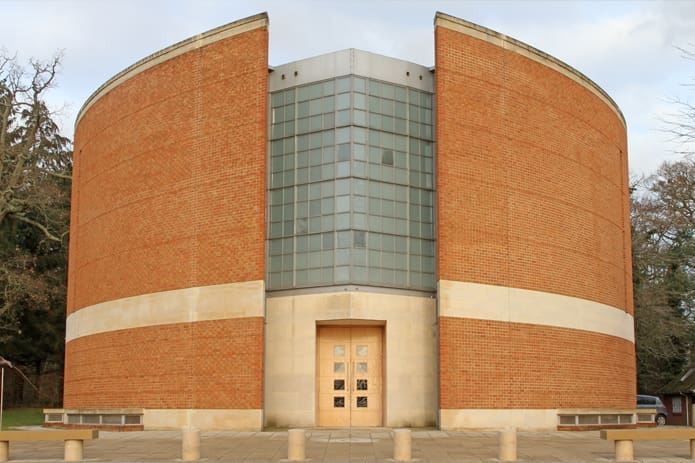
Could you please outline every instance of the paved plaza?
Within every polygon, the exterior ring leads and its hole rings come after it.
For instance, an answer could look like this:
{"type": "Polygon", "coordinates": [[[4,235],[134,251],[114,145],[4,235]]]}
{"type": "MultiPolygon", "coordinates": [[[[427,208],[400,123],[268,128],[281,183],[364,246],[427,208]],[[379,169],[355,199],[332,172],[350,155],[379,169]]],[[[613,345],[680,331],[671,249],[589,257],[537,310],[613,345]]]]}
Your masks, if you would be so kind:
{"type": "MultiPolygon", "coordinates": [[[[312,462],[393,462],[393,440],[391,430],[386,428],[353,429],[307,429],[306,457],[312,462]]],[[[85,442],[84,459],[90,462],[181,462],[181,433],[174,431],[146,431],[142,432],[101,432],[98,440],[85,442]]],[[[614,458],[613,442],[601,440],[598,432],[518,432],[518,459],[527,462],[611,462],[614,458]]],[[[494,432],[451,432],[415,429],[412,434],[413,459],[422,462],[498,462],[498,434],[494,432]]],[[[287,431],[257,432],[208,431],[201,433],[201,462],[279,462],[287,457],[287,431]]],[[[689,441],[653,441],[649,442],[635,442],[635,459],[642,462],[689,462],[689,441]]],[[[63,461],[63,442],[17,442],[10,445],[10,461],[42,462],[63,461]]]]}

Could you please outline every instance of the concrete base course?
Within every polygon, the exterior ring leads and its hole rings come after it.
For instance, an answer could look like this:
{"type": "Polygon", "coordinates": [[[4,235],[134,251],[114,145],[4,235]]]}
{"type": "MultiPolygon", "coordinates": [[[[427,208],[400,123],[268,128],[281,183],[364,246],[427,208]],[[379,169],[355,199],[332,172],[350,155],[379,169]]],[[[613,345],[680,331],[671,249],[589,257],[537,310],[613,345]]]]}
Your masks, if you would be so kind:
{"type": "MultiPolygon", "coordinates": [[[[367,429],[306,429],[306,459],[312,462],[392,462],[394,446],[393,433],[391,428],[371,428],[367,429]]],[[[613,442],[601,440],[597,431],[579,432],[517,432],[517,460],[527,462],[615,462],[613,442]]],[[[100,432],[99,440],[85,441],[83,450],[89,461],[112,462],[181,462],[182,435],[180,431],[148,431],[124,433],[100,432]]],[[[498,462],[499,432],[452,432],[417,428],[412,430],[412,460],[420,462],[498,462]]],[[[204,462],[270,462],[287,461],[288,449],[288,431],[260,432],[207,431],[200,432],[200,451],[204,462]]],[[[662,441],[634,442],[634,460],[647,463],[683,463],[690,460],[690,442],[685,441],[662,441]]],[[[63,442],[19,442],[11,444],[11,461],[59,461],[63,459],[63,442]]]]}

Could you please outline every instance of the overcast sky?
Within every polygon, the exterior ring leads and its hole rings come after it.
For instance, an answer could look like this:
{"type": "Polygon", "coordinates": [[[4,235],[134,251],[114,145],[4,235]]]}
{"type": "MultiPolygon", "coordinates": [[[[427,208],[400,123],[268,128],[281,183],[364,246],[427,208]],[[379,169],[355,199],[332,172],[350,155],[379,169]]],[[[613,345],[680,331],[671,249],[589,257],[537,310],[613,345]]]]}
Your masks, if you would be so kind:
{"type": "Polygon", "coordinates": [[[52,91],[49,102],[55,107],[65,106],[60,119],[64,134],[72,138],[75,117],[84,101],[104,82],[139,59],[181,40],[221,25],[264,11],[268,12],[270,19],[270,66],[347,48],[357,48],[430,66],[434,64],[433,43],[433,18],[436,11],[441,11],[492,29],[527,43],[562,60],[586,75],[607,91],[622,109],[628,124],[630,170],[635,174],[652,174],[662,161],[679,159],[661,121],[678,110],[670,101],[676,99],[695,101],[695,88],[682,85],[694,82],[695,62],[683,59],[677,47],[695,49],[695,1],[597,1],[589,2],[553,1],[353,1],[316,1],[128,0],[0,0],[0,46],[25,61],[31,57],[48,60],[58,49],[64,52],[63,66],[57,88],[52,91]]]}

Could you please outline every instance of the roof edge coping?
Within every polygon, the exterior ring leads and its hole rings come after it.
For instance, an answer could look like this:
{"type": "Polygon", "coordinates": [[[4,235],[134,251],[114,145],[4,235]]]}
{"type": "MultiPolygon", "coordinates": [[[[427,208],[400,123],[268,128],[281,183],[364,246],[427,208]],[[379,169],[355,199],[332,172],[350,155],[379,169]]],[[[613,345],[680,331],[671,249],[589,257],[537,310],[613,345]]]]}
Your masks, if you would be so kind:
{"type": "Polygon", "coordinates": [[[103,96],[116,87],[133,77],[161,63],[190,51],[197,49],[218,41],[249,31],[268,26],[269,20],[267,12],[263,12],[258,14],[223,25],[180,41],[149,55],[129,66],[108,80],[94,91],[88,98],[79,110],[75,123],[75,130],[82,117],[91,106],[103,96]]]}
{"type": "Polygon", "coordinates": [[[472,37],[480,39],[515,52],[551,68],[570,78],[594,93],[608,105],[619,117],[624,127],[627,127],[625,117],[616,102],[597,84],[584,74],[561,60],[532,46],[513,38],[488,28],[438,11],[435,15],[434,25],[463,33],[472,37]]]}

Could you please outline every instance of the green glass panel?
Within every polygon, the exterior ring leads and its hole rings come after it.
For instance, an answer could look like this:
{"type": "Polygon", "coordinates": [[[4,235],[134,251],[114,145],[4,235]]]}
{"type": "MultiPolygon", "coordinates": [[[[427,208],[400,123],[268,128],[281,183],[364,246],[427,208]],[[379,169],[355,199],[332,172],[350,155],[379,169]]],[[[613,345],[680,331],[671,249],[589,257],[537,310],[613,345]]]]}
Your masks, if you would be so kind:
{"type": "Polygon", "coordinates": [[[310,95],[309,87],[308,86],[304,86],[297,89],[297,101],[304,101],[309,99],[310,95]]]}
{"type": "Polygon", "coordinates": [[[352,228],[357,229],[366,229],[367,227],[367,215],[359,213],[353,213],[352,218],[352,228]]]}
{"type": "Polygon", "coordinates": [[[397,86],[395,88],[395,93],[394,98],[399,101],[402,102],[406,102],[407,100],[407,92],[405,87],[397,86]]]}
{"type": "Polygon", "coordinates": [[[335,149],[332,145],[327,147],[322,148],[322,155],[323,163],[331,163],[335,162],[335,149]]]}
{"type": "Polygon", "coordinates": [[[271,96],[271,103],[272,107],[276,107],[281,106],[284,104],[284,93],[282,92],[276,92],[278,93],[273,93],[271,96]]]}
{"type": "Polygon", "coordinates": [[[371,247],[370,249],[367,253],[367,265],[372,268],[369,271],[371,277],[371,273],[374,268],[375,267],[379,267],[381,264],[381,252],[376,250],[371,250],[371,247]]]}
{"type": "Polygon", "coordinates": [[[366,137],[367,139],[366,130],[363,128],[357,127],[353,127],[352,130],[353,142],[357,143],[362,144],[366,143],[366,137]]]}
{"type": "Polygon", "coordinates": [[[404,119],[396,118],[395,120],[395,124],[394,128],[395,132],[402,134],[406,134],[407,132],[407,121],[404,119]]]}
{"type": "Polygon", "coordinates": [[[314,99],[316,100],[311,100],[309,103],[309,115],[315,115],[323,113],[322,108],[322,100],[320,99],[314,99]]]}
{"type": "Polygon", "coordinates": [[[356,77],[354,78],[353,79],[354,91],[356,92],[365,93],[366,91],[366,80],[362,78],[358,78],[356,77]]]}
{"type": "Polygon", "coordinates": [[[367,267],[363,267],[359,266],[361,267],[353,267],[352,270],[352,274],[353,280],[357,281],[358,282],[366,282],[368,281],[367,274],[367,267]]]}
{"type": "Polygon", "coordinates": [[[332,181],[327,181],[329,182],[325,182],[321,183],[320,188],[320,196],[323,198],[329,197],[333,197],[334,193],[334,182],[332,181]]]}
{"type": "Polygon", "coordinates": [[[295,268],[300,269],[306,269],[308,265],[308,256],[306,253],[302,252],[297,252],[295,255],[295,268]]]}
{"type": "Polygon", "coordinates": [[[302,217],[303,218],[297,218],[295,226],[295,233],[299,235],[308,233],[308,224],[307,219],[302,217]]]}
{"type": "Polygon", "coordinates": [[[348,110],[341,110],[343,111],[338,111],[336,121],[336,126],[340,127],[341,126],[345,126],[350,124],[350,111],[348,110]]]}
{"type": "Polygon", "coordinates": [[[332,250],[326,250],[321,252],[321,266],[324,267],[330,267],[334,265],[334,251],[332,250]]]}
{"type": "Polygon", "coordinates": [[[324,215],[322,216],[321,217],[321,231],[324,232],[332,231],[335,227],[334,222],[334,216],[332,215],[324,215]]]}
{"type": "Polygon", "coordinates": [[[382,116],[379,115],[374,113],[370,113],[369,116],[369,127],[372,129],[380,130],[381,128],[381,120],[382,116]]]}
{"type": "Polygon", "coordinates": [[[366,177],[366,163],[357,161],[356,160],[353,164],[352,175],[353,177],[357,177],[362,178],[366,177]]]}
{"type": "Polygon", "coordinates": [[[309,136],[309,147],[312,148],[320,148],[322,145],[322,140],[323,134],[321,133],[314,133],[309,136]]]}
{"type": "Polygon", "coordinates": [[[322,111],[325,113],[329,113],[334,111],[335,107],[335,97],[333,96],[326,96],[321,100],[322,102],[322,111]]]}
{"type": "Polygon", "coordinates": [[[349,77],[345,77],[336,80],[336,88],[338,93],[342,93],[351,91],[350,90],[350,79],[349,77]]]}
{"type": "Polygon", "coordinates": [[[381,94],[381,86],[379,82],[370,79],[369,84],[369,94],[371,95],[380,96],[381,94]]]}
{"type": "Polygon", "coordinates": [[[367,183],[365,180],[359,179],[353,179],[352,184],[352,193],[355,195],[366,196],[367,194],[367,183]]]}
{"type": "Polygon", "coordinates": [[[323,115],[323,128],[326,129],[330,129],[335,127],[335,114],[333,113],[328,113],[323,115]]]}
{"type": "Polygon", "coordinates": [[[350,277],[350,276],[349,272],[350,268],[346,266],[342,267],[336,267],[335,270],[335,281],[339,283],[343,283],[349,281],[350,277]]]}
{"type": "Polygon", "coordinates": [[[344,213],[340,214],[336,214],[336,229],[341,230],[350,228],[350,214],[348,213],[344,213]]]}
{"type": "Polygon", "coordinates": [[[334,170],[335,170],[333,164],[324,164],[321,166],[322,170],[322,175],[321,173],[322,180],[329,180],[334,178],[335,174],[334,170]]]}
{"type": "Polygon", "coordinates": [[[300,118],[304,118],[309,116],[310,115],[309,106],[309,102],[305,102],[298,103],[297,117],[300,118]]]}
{"type": "Polygon", "coordinates": [[[274,239],[276,240],[270,240],[270,255],[278,255],[282,254],[282,241],[278,239],[274,239]]]}
{"type": "Polygon", "coordinates": [[[381,113],[385,115],[393,116],[394,114],[394,103],[392,100],[388,100],[382,99],[381,102],[381,113]]]}
{"type": "Polygon", "coordinates": [[[323,95],[323,84],[318,83],[320,84],[315,84],[310,86],[309,89],[309,95],[312,99],[320,97],[323,95]]]}
{"type": "Polygon", "coordinates": [[[353,156],[355,160],[359,160],[362,161],[366,160],[366,153],[365,155],[366,150],[365,145],[361,144],[353,144],[353,156]]]}
{"type": "Polygon", "coordinates": [[[309,248],[307,248],[311,251],[317,251],[321,250],[322,240],[322,236],[319,234],[314,234],[310,236],[309,237],[309,248]]]}
{"type": "Polygon", "coordinates": [[[296,273],[296,284],[302,286],[300,285],[304,285],[308,284],[308,272],[305,270],[298,270],[296,273]]]}
{"type": "Polygon", "coordinates": [[[337,96],[336,105],[336,109],[340,110],[345,109],[349,109],[350,107],[350,94],[348,93],[343,93],[345,94],[340,94],[337,96]]]}
{"type": "Polygon", "coordinates": [[[367,109],[367,98],[365,95],[361,94],[355,94],[354,97],[354,108],[363,110],[367,109]]]}
{"type": "Polygon", "coordinates": [[[373,113],[376,113],[380,111],[380,100],[378,97],[374,96],[369,96],[368,101],[369,107],[369,111],[373,113]]]}
{"type": "Polygon", "coordinates": [[[338,196],[335,200],[335,211],[339,213],[342,212],[349,212],[350,210],[350,197],[348,196],[338,196]]]}
{"type": "Polygon", "coordinates": [[[273,272],[278,272],[283,269],[282,268],[282,256],[271,256],[270,259],[270,271],[273,272]]]}
{"type": "Polygon", "coordinates": [[[326,250],[330,250],[334,249],[335,245],[334,238],[335,233],[334,232],[330,232],[328,233],[324,233],[321,235],[322,243],[322,249],[326,250]]]}

